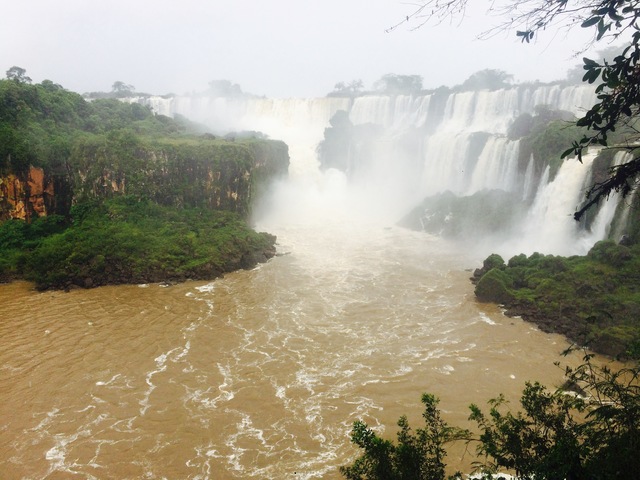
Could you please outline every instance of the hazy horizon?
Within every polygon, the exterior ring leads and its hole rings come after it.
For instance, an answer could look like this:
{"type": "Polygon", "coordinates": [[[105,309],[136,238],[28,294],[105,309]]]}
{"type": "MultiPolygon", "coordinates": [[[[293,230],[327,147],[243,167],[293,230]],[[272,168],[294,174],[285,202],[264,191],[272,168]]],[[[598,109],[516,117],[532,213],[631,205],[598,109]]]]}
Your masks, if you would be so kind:
{"type": "Polygon", "coordinates": [[[270,97],[321,97],[332,91],[336,83],[362,80],[366,90],[385,74],[421,75],[425,89],[458,85],[475,72],[485,69],[502,70],[512,75],[515,82],[562,80],[569,69],[582,62],[576,54],[588,38],[587,33],[574,28],[569,34],[548,32],[531,44],[521,44],[513,31],[503,33],[489,40],[476,40],[477,35],[498,21],[487,16],[485,8],[468,12],[460,23],[425,26],[414,31],[415,22],[400,26],[388,34],[386,30],[412,12],[415,6],[394,0],[353,0],[347,3],[336,0],[302,3],[289,0],[278,0],[268,3],[251,0],[228,2],[186,0],[178,4],[169,0],[128,2],[121,0],[87,2],[68,0],[53,3],[43,0],[28,0],[6,4],[0,26],[0,53],[2,74],[15,65],[25,69],[35,83],[47,79],[77,92],[110,91],[115,80],[133,85],[137,91],[155,94],[200,92],[206,89],[210,81],[224,79],[240,85],[245,92],[270,97]]]}

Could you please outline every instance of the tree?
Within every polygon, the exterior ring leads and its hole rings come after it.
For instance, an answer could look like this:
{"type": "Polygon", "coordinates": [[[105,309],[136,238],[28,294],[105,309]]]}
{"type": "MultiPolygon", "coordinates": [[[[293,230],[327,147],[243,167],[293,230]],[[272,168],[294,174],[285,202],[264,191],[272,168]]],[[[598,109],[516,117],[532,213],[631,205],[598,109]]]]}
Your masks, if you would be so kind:
{"type": "Polygon", "coordinates": [[[341,97],[351,97],[359,95],[362,91],[364,87],[363,81],[361,79],[357,79],[347,83],[343,82],[339,82],[335,84],[334,89],[328,96],[341,97]]]}
{"type": "Polygon", "coordinates": [[[112,93],[117,97],[124,97],[132,95],[135,91],[135,86],[127,84],[121,81],[115,81],[112,86],[112,93]]]}
{"type": "Polygon", "coordinates": [[[32,79],[26,75],[26,69],[16,66],[12,67],[6,71],[6,79],[11,80],[21,83],[31,83],[32,79]]]}
{"type": "Polygon", "coordinates": [[[424,393],[422,397],[422,402],[425,408],[423,415],[425,422],[425,428],[416,430],[415,435],[411,430],[406,416],[402,416],[397,423],[400,429],[397,435],[398,444],[382,439],[362,421],[355,421],[351,437],[353,443],[365,451],[352,465],[340,467],[340,471],[348,480],[396,480],[445,480],[445,466],[444,459],[446,455],[445,444],[468,437],[468,431],[449,426],[441,417],[438,407],[439,399],[433,395],[424,393]]]}
{"type": "MultiPolygon", "coordinates": [[[[447,442],[458,441],[476,444],[475,472],[485,479],[494,479],[497,472],[507,470],[514,471],[519,480],[610,480],[627,478],[640,468],[640,366],[636,365],[616,371],[594,365],[591,355],[585,355],[581,366],[565,369],[566,381],[559,389],[550,390],[538,383],[527,383],[520,399],[521,410],[512,411],[502,395],[489,401],[488,415],[475,405],[470,406],[470,419],[478,425],[477,433],[450,426],[441,419],[437,407],[437,398],[427,394],[423,395],[425,429],[418,429],[415,435],[411,433],[405,416],[399,420],[398,444],[380,438],[362,422],[355,422],[351,440],[365,452],[350,465],[339,470],[350,480],[368,479],[373,480],[419,479],[442,480],[446,477],[443,462],[447,442]]],[[[449,478],[462,478],[458,473],[449,478]]]]}
{"type": "Polygon", "coordinates": [[[485,89],[492,90],[496,90],[509,87],[513,76],[501,70],[491,69],[485,69],[472,74],[468,79],[464,81],[461,87],[464,90],[480,90],[485,89]]]}
{"type": "Polygon", "coordinates": [[[228,80],[214,80],[209,82],[209,92],[212,96],[221,97],[227,97],[242,96],[243,94],[242,90],[239,84],[235,84],[228,80]]]}
{"type": "Polygon", "coordinates": [[[592,355],[585,355],[583,363],[575,369],[566,367],[566,384],[553,392],[538,383],[527,383],[520,400],[523,410],[515,412],[508,411],[508,404],[502,396],[490,401],[489,415],[485,415],[476,405],[471,405],[471,420],[475,421],[480,429],[476,452],[481,460],[476,465],[477,470],[488,475],[502,469],[514,470],[519,478],[525,480],[552,480],[556,479],[577,480],[605,480],[623,478],[640,467],[640,387],[638,383],[640,371],[638,366],[621,369],[615,372],[606,367],[597,367],[591,361],[592,355]]]}
{"type": "MultiPolygon", "coordinates": [[[[489,9],[494,17],[502,19],[497,26],[482,33],[480,38],[487,38],[503,31],[512,31],[527,44],[548,28],[568,30],[577,26],[592,30],[594,34],[592,43],[606,41],[610,43],[617,40],[623,41],[623,45],[613,56],[597,61],[587,58],[583,59],[583,81],[594,84],[597,95],[597,101],[576,124],[587,128],[589,132],[563,153],[563,158],[575,154],[579,161],[590,146],[597,146],[629,152],[629,159],[622,164],[612,167],[606,179],[593,185],[587,193],[587,202],[573,215],[578,221],[589,208],[616,191],[626,196],[635,190],[640,176],[640,135],[637,124],[640,111],[640,0],[509,0],[501,3],[490,2],[489,9]]],[[[411,23],[414,28],[419,28],[430,22],[438,23],[450,18],[463,16],[469,0],[452,0],[445,2],[438,0],[423,0],[412,13],[388,29],[390,31],[405,23],[411,23]]]]}
{"type": "Polygon", "coordinates": [[[374,87],[379,92],[384,94],[395,95],[401,94],[402,95],[418,94],[422,89],[422,84],[423,80],[421,76],[417,75],[407,75],[385,74],[379,80],[375,82],[374,87]]]}

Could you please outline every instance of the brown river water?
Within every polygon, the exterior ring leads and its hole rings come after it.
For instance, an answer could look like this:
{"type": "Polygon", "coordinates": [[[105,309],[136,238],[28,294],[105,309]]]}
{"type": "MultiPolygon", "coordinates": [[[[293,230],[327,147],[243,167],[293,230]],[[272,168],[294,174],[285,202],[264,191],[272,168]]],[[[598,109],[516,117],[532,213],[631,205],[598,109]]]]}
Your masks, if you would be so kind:
{"type": "MultiPolygon", "coordinates": [[[[561,371],[552,364],[567,345],[561,337],[542,333],[524,321],[504,317],[496,306],[476,303],[468,269],[477,267],[480,260],[436,238],[398,228],[363,223],[342,225],[339,236],[330,224],[320,228],[304,222],[294,227],[285,223],[265,226],[278,235],[280,255],[251,271],[240,271],[211,282],[190,282],[166,287],[158,284],[106,287],[89,290],[35,292],[30,284],[18,282],[0,287],[0,479],[339,479],[338,466],[346,464],[358,453],[348,440],[352,423],[360,418],[394,438],[397,418],[405,413],[414,427],[420,426],[421,392],[439,395],[444,417],[454,424],[465,425],[469,403],[483,404],[500,392],[515,400],[529,378],[553,386],[562,381],[561,371]]],[[[470,458],[456,451],[447,458],[452,468],[467,468],[470,458]]]]}

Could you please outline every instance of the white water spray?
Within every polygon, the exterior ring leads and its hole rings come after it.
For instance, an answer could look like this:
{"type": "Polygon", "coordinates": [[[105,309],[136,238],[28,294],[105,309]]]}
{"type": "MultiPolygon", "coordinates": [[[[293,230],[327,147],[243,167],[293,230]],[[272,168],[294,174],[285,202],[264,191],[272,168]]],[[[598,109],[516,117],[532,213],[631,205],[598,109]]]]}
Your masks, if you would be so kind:
{"type": "Polygon", "coordinates": [[[533,161],[529,161],[525,171],[519,173],[517,163],[519,143],[506,138],[507,128],[517,115],[534,112],[538,104],[579,114],[594,101],[594,92],[589,86],[546,85],[500,90],[414,96],[367,96],[355,98],[281,99],[238,99],[190,97],[136,99],[146,103],[159,113],[172,115],[177,113],[207,124],[215,129],[260,131],[289,144],[291,160],[289,181],[280,184],[271,203],[284,219],[318,223],[319,229],[329,219],[351,222],[363,220],[389,225],[398,220],[424,197],[449,190],[458,195],[470,195],[485,190],[502,190],[515,193],[522,199],[533,200],[518,239],[504,242],[504,250],[561,254],[585,253],[591,245],[606,234],[612,214],[604,213],[591,233],[581,232],[571,215],[583,198],[590,167],[591,157],[583,164],[573,161],[565,162],[552,183],[544,181],[536,191],[533,161]],[[316,150],[333,115],[340,110],[347,111],[353,125],[375,124],[384,127],[384,134],[377,139],[366,169],[362,168],[347,180],[346,174],[331,169],[321,173],[316,150]],[[405,139],[408,131],[417,145],[408,148],[405,139]]]}

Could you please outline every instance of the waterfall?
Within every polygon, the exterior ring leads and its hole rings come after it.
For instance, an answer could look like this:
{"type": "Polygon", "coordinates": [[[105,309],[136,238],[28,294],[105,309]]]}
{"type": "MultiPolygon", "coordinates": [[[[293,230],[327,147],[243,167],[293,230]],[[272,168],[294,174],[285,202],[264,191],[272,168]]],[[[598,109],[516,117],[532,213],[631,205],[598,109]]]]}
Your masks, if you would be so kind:
{"type": "Polygon", "coordinates": [[[501,90],[456,92],[446,90],[418,96],[403,95],[387,96],[366,95],[354,98],[277,99],[257,98],[214,98],[205,96],[159,97],[131,99],[149,105],[157,114],[172,115],[179,114],[206,124],[216,132],[241,131],[259,131],[289,144],[291,158],[290,177],[304,180],[300,191],[322,191],[325,185],[341,186],[341,195],[351,188],[351,193],[340,200],[343,211],[350,203],[358,206],[358,214],[363,214],[368,203],[371,212],[385,212],[384,221],[397,220],[426,197],[447,192],[463,197],[493,190],[513,193],[516,202],[527,202],[528,212],[514,230],[519,232],[517,238],[505,241],[503,249],[560,254],[583,254],[594,242],[606,236],[615,206],[601,215],[591,232],[583,233],[571,215],[583,199],[592,159],[590,154],[584,164],[571,160],[564,162],[553,180],[534,188],[543,172],[536,173],[533,158],[519,166],[520,141],[507,138],[508,128],[519,115],[535,113],[536,106],[543,105],[579,116],[596,101],[594,91],[590,85],[571,86],[555,85],[525,85],[501,90]],[[359,143],[349,146],[347,165],[351,165],[348,181],[336,179],[347,174],[342,172],[321,172],[316,152],[333,115],[340,110],[346,111],[354,128],[377,125],[381,132],[368,147],[366,165],[361,165],[363,148],[359,143]]]}
{"type": "Polygon", "coordinates": [[[553,181],[541,183],[518,241],[513,244],[514,253],[521,252],[531,253],[535,251],[565,255],[580,253],[584,254],[597,239],[591,239],[589,233],[580,231],[579,224],[573,218],[574,211],[579,202],[583,198],[588,187],[589,169],[597,153],[591,152],[583,157],[581,164],[574,157],[564,161],[553,181]]]}
{"type": "Polygon", "coordinates": [[[517,163],[513,160],[517,158],[518,152],[518,141],[508,141],[503,137],[491,137],[482,151],[477,164],[473,170],[470,187],[467,191],[467,194],[471,194],[481,190],[490,186],[492,188],[510,191],[514,190],[517,186],[517,163]]]}

